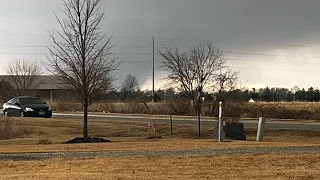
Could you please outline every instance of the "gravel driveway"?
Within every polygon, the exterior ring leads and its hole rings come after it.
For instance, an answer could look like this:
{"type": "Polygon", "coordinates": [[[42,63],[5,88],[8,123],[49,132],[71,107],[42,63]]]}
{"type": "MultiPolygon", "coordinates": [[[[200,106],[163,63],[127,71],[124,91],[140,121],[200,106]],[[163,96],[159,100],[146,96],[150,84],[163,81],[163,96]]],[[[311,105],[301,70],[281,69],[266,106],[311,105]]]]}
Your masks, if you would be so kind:
{"type": "Polygon", "coordinates": [[[64,158],[68,159],[77,158],[86,158],[107,157],[116,158],[139,157],[161,157],[184,156],[188,157],[193,156],[212,156],[216,155],[239,154],[243,154],[247,153],[256,154],[284,153],[301,153],[305,152],[312,153],[320,153],[320,146],[304,146],[294,147],[290,147],[262,147],[240,148],[212,149],[185,150],[163,150],[159,151],[153,150],[152,151],[148,150],[132,151],[133,150],[123,151],[114,151],[92,152],[66,152],[44,153],[4,153],[0,154],[0,160],[13,160],[17,161],[34,160],[42,160],[56,158],[64,158]]]}

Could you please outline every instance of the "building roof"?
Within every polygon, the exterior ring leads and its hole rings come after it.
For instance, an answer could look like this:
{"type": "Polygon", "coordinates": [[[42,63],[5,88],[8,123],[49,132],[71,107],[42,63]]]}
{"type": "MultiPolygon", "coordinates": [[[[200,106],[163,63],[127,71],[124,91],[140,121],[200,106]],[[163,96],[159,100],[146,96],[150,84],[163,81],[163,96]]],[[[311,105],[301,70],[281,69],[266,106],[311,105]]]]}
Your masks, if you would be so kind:
{"type": "Polygon", "coordinates": [[[64,89],[68,87],[68,85],[63,82],[59,79],[60,78],[55,76],[49,75],[42,75],[44,76],[39,76],[37,79],[39,86],[38,85],[37,89],[48,89],[53,90],[64,89]]]}

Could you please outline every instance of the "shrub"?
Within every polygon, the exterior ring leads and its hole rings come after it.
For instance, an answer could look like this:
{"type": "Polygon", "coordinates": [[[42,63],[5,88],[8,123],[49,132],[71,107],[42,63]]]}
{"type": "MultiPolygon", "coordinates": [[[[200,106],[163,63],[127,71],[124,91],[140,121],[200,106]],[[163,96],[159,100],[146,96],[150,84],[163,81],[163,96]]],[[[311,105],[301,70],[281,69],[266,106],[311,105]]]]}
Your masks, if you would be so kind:
{"type": "Polygon", "coordinates": [[[81,103],[68,102],[67,100],[67,102],[63,101],[56,101],[54,102],[50,102],[49,105],[53,111],[66,112],[72,112],[81,111],[83,109],[81,103]]]}
{"type": "Polygon", "coordinates": [[[189,100],[185,99],[173,99],[169,101],[168,106],[170,110],[173,115],[195,115],[195,113],[192,106],[191,107],[191,103],[189,103],[189,100]]]}

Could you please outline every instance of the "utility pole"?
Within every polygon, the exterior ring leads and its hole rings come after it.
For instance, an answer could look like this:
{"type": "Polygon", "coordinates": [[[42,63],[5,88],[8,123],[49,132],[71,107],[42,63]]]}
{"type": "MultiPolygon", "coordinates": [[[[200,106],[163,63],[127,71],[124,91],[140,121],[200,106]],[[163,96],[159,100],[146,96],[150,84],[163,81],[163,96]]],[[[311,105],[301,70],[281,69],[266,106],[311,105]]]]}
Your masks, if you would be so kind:
{"type": "Polygon", "coordinates": [[[154,67],[155,51],[155,41],[153,36],[152,39],[152,103],[154,103],[154,92],[155,78],[154,78],[155,76],[154,67]]]}

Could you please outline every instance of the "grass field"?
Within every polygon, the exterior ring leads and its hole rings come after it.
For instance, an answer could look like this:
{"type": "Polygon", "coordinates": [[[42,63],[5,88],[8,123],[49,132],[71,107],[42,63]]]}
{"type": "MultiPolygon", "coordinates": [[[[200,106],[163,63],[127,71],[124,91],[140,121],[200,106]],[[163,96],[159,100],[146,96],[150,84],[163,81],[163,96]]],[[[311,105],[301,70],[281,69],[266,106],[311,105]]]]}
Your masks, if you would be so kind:
{"type": "MultiPolygon", "coordinates": [[[[307,154],[235,155],[208,157],[132,158],[65,159],[58,159],[35,161],[0,161],[0,179],[128,179],[317,179],[320,174],[320,154],[309,153],[307,154]]],[[[167,150],[190,149],[211,149],[233,147],[276,146],[295,146],[320,145],[320,132],[294,131],[283,131],[265,130],[265,142],[255,142],[256,129],[247,129],[247,141],[230,141],[219,143],[212,139],[212,127],[202,127],[203,137],[197,139],[196,125],[174,125],[174,135],[170,135],[170,130],[168,125],[155,124],[156,133],[145,123],[114,121],[89,121],[89,134],[106,138],[112,141],[111,143],[81,144],[65,144],[63,142],[82,135],[82,124],[80,120],[62,119],[22,118],[6,119],[0,118],[0,137],[7,137],[14,136],[14,138],[0,141],[0,152],[4,153],[33,152],[99,151],[112,150],[167,150]],[[152,136],[163,136],[165,139],[153,139],[152,136]],[[47,140],[48,144],[39,144],[39,140],[47,140]],[[2,133],[8,131],[10,135],[2,133]]]]}
{"type": "Polygon", "coordinates": [[[318,179],[320,174],[320,154],[293,154],[281,155],[273,154],[271,155],[238,155],[207,157],[200,157],[184,158],[180,157],[174,158],[116,158],[118,159],[109,158],[69,160],[63,159],[39,161],[5,161],[1,162],[0,171],[0,179],[68,179],[72,180],[81,179],[179,179],[252,179],[318,179]]]}
{"type": "Polygon", "coordinates": [[[0,152],[38,152],[61,151],[116,150],[136,150],[159,149],[188,149],[211,148],[218,148],[248,146],[287,146],[320,144],[320,132],[296,131],[284,131],[266,130],[264,140],[264,142],[255,142],[256,134],[256,129],[247,129],[247,141],[231,141],[227,143],[218,143],[212,136],[213,132],[212,127],[202,126],[202,137],[199,139],[197,135],[197,128],[195,124],[185,125],[173,125],[174,134],[170,136],[170,125],[154,124],[156,134],[153,128],[148,126],[148,123],[129,122],[121,121],[89,121],[89,135],[102,137],[112,141],[111,143],[89,144],[65,144],[63,143],[73,138],[82,136],[82,122],[78,120],[66,119],[19,118],[8,119],[10,120],[0,119],[0,139],[5,139],[2,137],[15,137],[9,139],[0,141],[0,152]],[[152,137],[164,137],[161,139],[152,137]],[[45,144],[47,142],[50,144],[45,144]]]}

